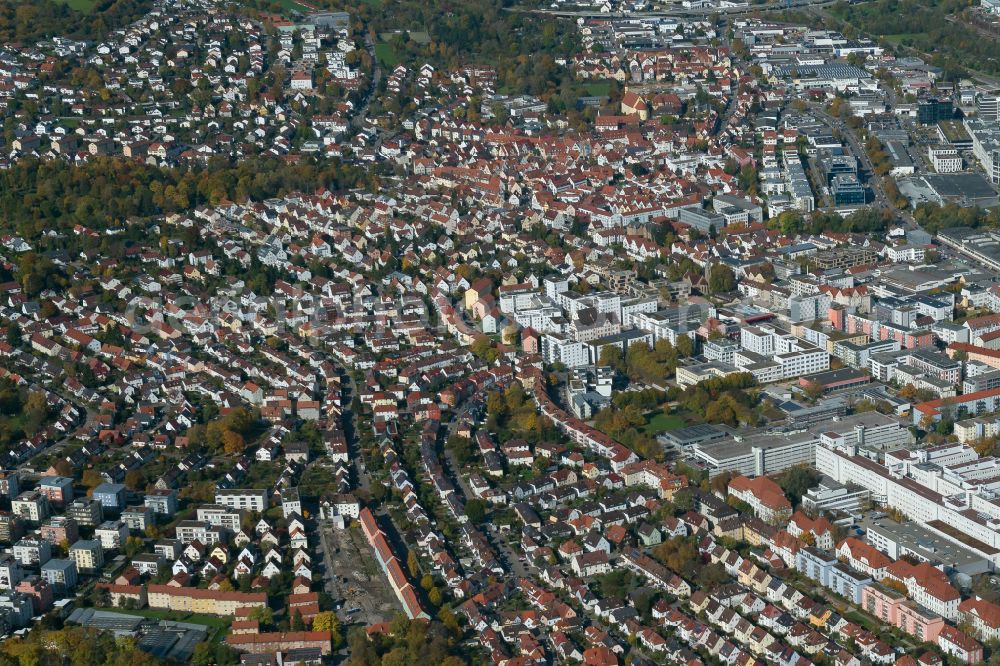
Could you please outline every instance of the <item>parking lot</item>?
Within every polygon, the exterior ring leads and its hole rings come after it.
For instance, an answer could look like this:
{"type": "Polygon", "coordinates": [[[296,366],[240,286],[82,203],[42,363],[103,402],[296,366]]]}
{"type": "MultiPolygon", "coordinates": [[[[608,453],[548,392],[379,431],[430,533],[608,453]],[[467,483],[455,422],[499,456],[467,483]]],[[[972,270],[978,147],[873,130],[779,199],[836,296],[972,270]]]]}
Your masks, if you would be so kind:
{"type": "Polygon", "coordinates": [[[401,608],[363,534],[355,529],[336,530],[328,523],[320,523],[320,540],[324,565],[325,589],[338,608],[337,614],[345,624],[370,624],[389,621],[401,608]]]}

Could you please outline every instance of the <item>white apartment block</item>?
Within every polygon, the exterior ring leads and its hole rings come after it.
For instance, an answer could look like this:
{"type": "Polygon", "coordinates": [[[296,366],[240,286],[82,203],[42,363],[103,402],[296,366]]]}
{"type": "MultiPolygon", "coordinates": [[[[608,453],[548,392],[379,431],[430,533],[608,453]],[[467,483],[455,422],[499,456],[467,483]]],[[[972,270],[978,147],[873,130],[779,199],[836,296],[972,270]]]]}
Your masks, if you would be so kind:
{"type": "Polygon", "coordinates": [[[262,489],[221,489],[216,492],[215,501],[216,504],[242,510],[262,512],[268,508],[269,504],[266,490],[262,489]]]}
{"type": "Polygon", "coordinates": [[[214,544],[221,540],[221,530],[205,522],[190,520],[185,520],[178,523],[176,527],[176,537],[183,544],[188,544],[195,540],[207,545],[214,544]]]}
{"type": "Polygon", "coordinates": [[[12,513],[19,516],[28,521],[38,523],[49,517],[50,513],[50,506],[47,497],[36,491],[32,491],[23,493],[13,500],[11,506],[12,513]]]}
{"type": "Polygon", "coordinates": [[[968,117],[962,121],[972,140],[973,153],[992,183],[1000,183],[1000,127],[996,122],[983,120],[976,117],[968,117]]]}
{"type": "Polygon", "coordinates": [[[94,534],[95,539],[99,541],[103,550],[108,551],[122,548],[128,536],[128,527],[121,521],[106,521],[96,528],[94,534]]]}
{"type": "Polygon", "coordinates": [[[553,301],[557,301],[559,294],[560,294],[569,290],[569,281],[564,278],[553,276],[543,279],[544,292],[547,297],[553,301]]]}
{"type": "Polygon", "coordinates": [[[0,590],[12,590],[23,578],[23,572],[18,561],[9,555],[3,555],[0,559],[0,590]]]}
{"type": "Polygon", "coordinates": [[[796,433],[770,433],[755,435],[737,440],[721,440],[694,445],[692,452],[692,456],[709,468],[710,477],[726,471],[730,471],[747,476],[760,476],[774,474],[799,464],[814,465],[818,440],[811,432],[798,432],[796,433]]]}
{"type": "Polygon", "coordinates": [[[18,563],[24,566],[36,566],[44,564],[51,558],[51,545],[48,541],[37,539],[21,539],[13,546],[13,554],[18,563]]]}
{"type": "Polygon", "coordinates": [[[636,298],[622,302],[621,309],[621,320],[623,326],[635,326],[632,318],[638,314],[656,312],[658,308],[658,302],[656,298],[636,298]]]}
{"type": "Polygon", "coordinates": [[[534,288],[529,285],[525,285],[522,287],[506,289],[501,288],[499,303],[500,311],[505,314],[510,314],[520,310],[528,309],[540,301],[539,294],[534,288]]]}
{"type": "Polygon", "coordinates": [[[775,360],[780,366],[781,378],[793,378],[820,372],[830,369],[830,358],[827,352],[816,348],[812,348],[775,355],[775,360]]]}
{"type": "Polygon", "coordinates": [[[561,333],[565,330],[567,323],[560,308],[553,306],[546,306],[518,311],[511,316],[522,328],[530,328],[540,333],[561,333]]]}
{"type": "Polygon", "coordinates": [[[769,356],[775,353],[775,344],[776,332],[772,329],[761,327],[751,326],[740,329],[740,344],[743,349],[765,356],[769,356]]]}
{"type": "Polygon", "coordinates": [[[709,340],[703,346],[703,354],[708,360],[722,362],[732,365],[734,362],[734,356],[740,345],[727,338],[717,340],[709,340]]]}
{"type": "Polygon", "coordinates": [[[541,350],[543,361],[548,364],[561,363],[568,368],[574,368],[589,364],[589,346],[584,342],[575,341],[558,334],[547,334],[541,337],[541,350]]]}
{"type": "Polygon", "coordinates": [[[733,364],[740,370],[752,373],[760,383],[774,382],[816,373],[829,369],[829,354],[824,350],[791,335],[781,335],[769,327],[756,327],[752,326],[741,329],[741,350],[734,353],[733,364]]]}
{"type": "Polygon", "coordinates": [[[826,446],[843,448],[858,447],[880,450],[893,450],[909,444],[913,441],[912,433],[895,419],[875,412],[868,412],[849,416],[836,418],[824,426],[824,431],[820,436],[820,442],[826,446]]]}
{"type": "Polygon", "coordinates": [[[204,505],[198,508],[197,513],[197,521],[206,522],[213,526],[222,527],[235,533],[240,530],[241,515],[240,511],[226,506],[216,505],[204,505]]]}

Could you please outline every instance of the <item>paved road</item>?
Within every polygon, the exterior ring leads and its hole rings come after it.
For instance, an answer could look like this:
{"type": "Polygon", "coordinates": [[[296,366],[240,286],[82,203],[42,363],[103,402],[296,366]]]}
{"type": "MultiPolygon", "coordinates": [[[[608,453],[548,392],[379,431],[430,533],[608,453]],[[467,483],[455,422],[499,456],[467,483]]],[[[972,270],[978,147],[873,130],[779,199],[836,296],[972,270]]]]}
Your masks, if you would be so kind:
{"type": "Polygon", "coordinates": [[[862,174],[870,185],[875,197],[875,203],[883,207],[892,209],[894,214],[898,216],[899,212],[886,198],[882,189],[880,178],[875,173],[874,168],[864,148],[859,141],[853,129],[840,119],[829,115],[819,103],[810,103],[809,107],[820,120],[829,127],[838,131],[847,142],[851,150],[859,160],[863,170],[862,174]]]}
{"type": "MultiPolygon", "coordinates": [[[[533,578],[528,568],[519,558],[519,553],[515,552],[506,542],[503,536],[492,523],[474,527],[481,528],[490,544],[501,558],[501,562],[513,575],[518,577],[533,578]]],[[[461,467],[451,451],[445,447],[442,459],[442,465],[462,494],[466,502],[476,497],[463,474],[459,473],[461,467]]],[[[444,429],[442,442],[446,442],[472,407],[472,401],[467,401],[459,409],[444,429]]]]}
{"type": "MultiPolygon", "coordinates": [[[[89,441],[94,437],[91,431],[97,417],[97,411],[87,403],[82,402],[61,388],[56,386],[37,383],[40,387],[53,393],[75,407],[84,414],[84,419],[80,424],[51,443],[18,465],[21,474],[28,478],[37,479],[44,475],[42,471],[31,473],[23,469],[23,465],[29,464],[35,458],[42,454],[53,455],[60,454],[69,442],[74,439],[89,441]]],[[[149,431],[156,432],[166,418],[165,414],[149,431]]]]}
{"type": "Polygon", "coordinates": [[[852,152],[857,156],[862,167],[862,172],[858,176],[863,176],[871,187],[874,197],[873,204],[891,211],[895,219],[901,220],[914,229],[920,228],[909,212],[898,209],[889,199],[884,192],[881,178],[875,174],[874,168],[867,154],[853,129],[840,119],[829,115],[819,103],[810,103],[809,107],[816,117],[829,127],[838,130],[847,142],[852,152]]]}
{"type": "Polygon", "coordinates": [[[364,97],[363,103],[354,116],[351,121],[354,128],[360,128],[366,120],[371,101],[374,97],[382,76],[382,69],[375,50],[375,46],[370,34],[366,33],[365,38],[365,47],[369,54],[372,60],[373,66],[371,82],[368,90],[364,97]]]}
{"type": "Polygon", "coordinates": [[[667,10],[618,12],[606,13],[599,10],[578,10],[544,9],[517,7],[508,8],[512,11],[545,14],[563,18],[591,18],[606,19],[621,18],[625,19],[681,16],[696,17],[700,16],[753,14],[768,11],[818,6],[833,4],[836,0],[783,0],[779,2],[770,2],[766,4],[749,4],[745,6],[729,7],[695,8],[686,8],[680,7],[667,10]]]}
{"type": "Polygon", "coordinates": [[[357,420],[352,407],[353,398],[358,395],[356,383],[353,374],[332,354],[326,350],[322,350],[327,359],[332,363],[337,370],[341,378],[342,393],[341,400],[341,428],[344,433],[348,449],[348,455],[350,463],[354,470],[356,485],[366,492],[370,492],[371,484],[371,479],[362,461],[362,457],[357,438],[357,420]]]}

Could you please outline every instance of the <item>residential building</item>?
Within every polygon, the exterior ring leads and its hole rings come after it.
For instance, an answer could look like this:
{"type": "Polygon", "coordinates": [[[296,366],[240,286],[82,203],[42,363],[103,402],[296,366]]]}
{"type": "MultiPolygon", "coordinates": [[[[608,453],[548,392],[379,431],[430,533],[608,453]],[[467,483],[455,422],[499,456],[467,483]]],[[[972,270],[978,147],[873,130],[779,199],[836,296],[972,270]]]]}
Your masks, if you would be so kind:
{"type": "Polygon", "coordinates": [[[108,551],[117,550],[121,549],[124,545],[129,533],[129,529],[123,521],[118,520],[116,521],[105,521],[95,529],[94,538],[99,541],[103,550],[108,551]]]}
{"type": "Polygon", "coordinates": [[[104,514],[101,502],[94,499],[76,499],[66,508],[66,515],[76,521],[79,526],[88,527],[95,527],[102,522],[104,514]]]}
{"type": "Polygon", "coordinates": [[[78,578],[75,560],[70,559],[51,559],[41,566],[41,577],[52,587],[54,592],[61,595],[70,592],[76,587],[78,578]]]}
{"type": "Polygon", "coordinates": [[[126,497],[127,489],[123,484],[111,483],[103,483],[94,488],[91,498],[100,504],[105,514],[118,514],[126,507],[126,497]]]}
{"type": "Polygon", "coordinates": [[[76,565],[78,572],[94,572],[100,569],[104,563],[103,551],[100,540],[79,540],[70,547],[69,555],[76,565]]]}
{"type": "Polygon", "coordinates": [[[267,491],[262,489],[221,489],[216,492],[215,503],[221,505],[241,510],[260,512],[264,511],[269,507],[267,491]]]}

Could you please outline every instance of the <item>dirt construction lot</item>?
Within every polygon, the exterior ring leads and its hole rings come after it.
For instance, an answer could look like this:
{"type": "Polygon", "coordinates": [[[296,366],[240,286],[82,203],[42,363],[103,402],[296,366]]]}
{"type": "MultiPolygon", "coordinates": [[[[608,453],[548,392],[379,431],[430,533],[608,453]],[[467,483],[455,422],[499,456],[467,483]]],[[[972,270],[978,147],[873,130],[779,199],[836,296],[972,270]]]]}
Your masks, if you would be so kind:
{"type": "Polygon", "coordinates": [[[372,624],[391,620],[401,608],[372,550],[360,529],[335,529],[329,524],[321,524],[320,532],[326,591],[336,603],[341,604],[338,615],[347,624],[372,624]]]}

